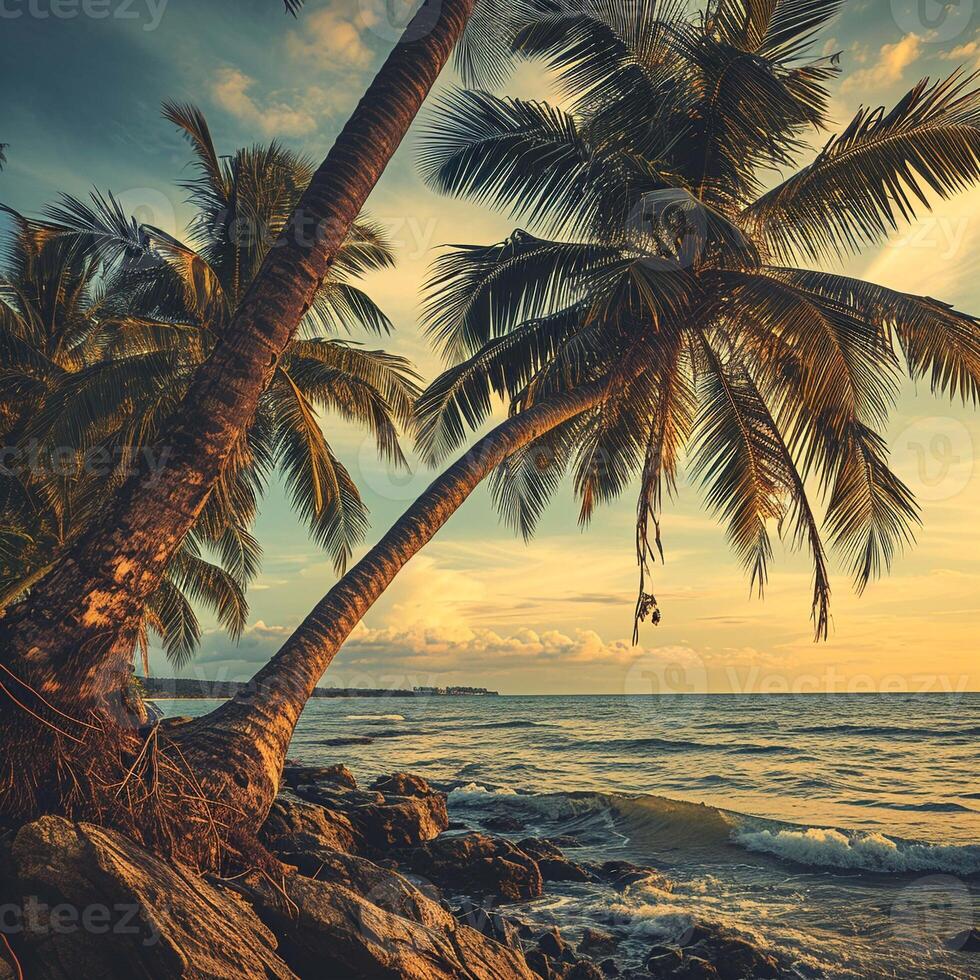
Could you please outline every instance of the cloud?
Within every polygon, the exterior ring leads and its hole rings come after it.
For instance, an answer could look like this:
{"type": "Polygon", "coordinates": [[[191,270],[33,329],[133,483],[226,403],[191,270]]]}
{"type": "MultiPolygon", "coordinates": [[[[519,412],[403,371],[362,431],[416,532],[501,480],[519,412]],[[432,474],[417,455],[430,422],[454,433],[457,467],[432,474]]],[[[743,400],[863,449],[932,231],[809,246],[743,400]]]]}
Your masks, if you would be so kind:
{"type": "Polygon", "coordinates": [[[595,631],[579,629],[567,633],[557,630],[536,631],[525,627],[507,635],[485,628],[416,626],[405,629],[394,627],[372,629],[362,625],[351,636],[344,648],[344,660],[348,666],[385,665],[399,664],[408,669],[436,672],[492,668],[514,670],[573,665],[622,664],[631,662],[643,653],[624,640],[605,641],[595,631]]]}
{"type": "Polygon", "coordinates": [[[206,635],[202,647],[202,652],[195,660],[196,665],[219,665],[248,664],[254,666],[263,664],[274,655],[293,631],[292,627],[266,624],[262,619],[247,627],[237,644],[222,631],[218,630],[209,631],[206,635]]]}
{"type": "Polygon", "coordinates": [[[302,105],[293,106],[281,101],[273,101],[261,106],[250,93],[255,81],[235,67],[219,68],[212,84],[211,94],[215,103],[249,126],[257,128],[266,136],[302,136],[316,129],[317,123],[311,112],[302,105]]]}
{"type": "Polygon", "coordinates": [[[918,59],[922,48],[922,40],[917,34],[908,34],[898,42],[883,46],[877,63],[871,67],[861,70],[846,78],[841,87],[841,91],[859,91],[864,95],[869,88],[895,83],[901,80],[906,69],[918,59]]]}
{"type": "Polygon", "coordinates": [[[329,8],[318,11],[304,19],[302,28],[293,31],[288,35],[286,44],[288,56],[292,59],[305,62],[320,68],[332,70],[369,67],[374,57],[374,53],[364,40],[365,32],[377,23],[377,15],[365,8],[353,16],[329,8]]]}
{"type": "Polygon", "coordinates": [[[940,58],[944,60],[953,61],[963,64],[969,61],[976,61],[980,60],[980,40],[976,39],[964,43],[940,54],[940,58]]]}

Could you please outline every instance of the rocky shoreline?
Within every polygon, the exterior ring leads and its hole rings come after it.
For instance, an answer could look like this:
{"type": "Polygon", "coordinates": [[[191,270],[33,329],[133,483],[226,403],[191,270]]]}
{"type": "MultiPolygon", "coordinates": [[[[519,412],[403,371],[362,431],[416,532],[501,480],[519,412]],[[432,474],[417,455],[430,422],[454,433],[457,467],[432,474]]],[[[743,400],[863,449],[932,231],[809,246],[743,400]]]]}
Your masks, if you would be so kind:
{"type": "Polygon", "coordinates": [[[78,977],[285,978],[409,978],[413,980],[602,980],[607,977],[744,980],[798,975],[773,955],[710,923],[696,923],[674,944],[648,947],[641,957],[625,953],[616,932],[590,927],[565,932],[533,923],[520,906],[546,895],[551,883],[602,881],[622,892],[651,884],[669,894],[671,881],[656,869],[616,861],[603,864],[578,863],[569,854],[576,841],[494,836],[449,823],[446,797],[417,776],[397,773],[362,789],[346,766],[313,767],[291,764],[286,767],[282,791],[261,834],[266,848],[294,871],[280,878],[258,870],[230,880],[199,876],[155,858],[118,833],[47,816],[0,839],[0,980],[74,980],[78,977]]]}

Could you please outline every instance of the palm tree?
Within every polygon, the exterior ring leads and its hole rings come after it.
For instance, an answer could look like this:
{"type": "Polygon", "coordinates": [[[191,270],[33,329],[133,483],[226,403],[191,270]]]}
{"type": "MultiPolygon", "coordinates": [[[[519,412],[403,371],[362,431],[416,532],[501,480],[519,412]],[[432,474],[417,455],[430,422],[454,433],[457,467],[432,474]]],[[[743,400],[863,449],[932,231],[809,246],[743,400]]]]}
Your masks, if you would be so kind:
{"type": "MultiPolygon", "coordinates": [[[[118,370],[119,361],[107,357],[101,338],[134,322],[109,313],[113,293],[99,278],[97,263],[84,255],[53,227],[34,223],[10,211],[14,223],[0,280],[0,338],[4,367],[0,383],[0,431],[8,456],[0,478],[0,614],[52,568],[61,553],[98,514],[106,494],[121,483],[129,454],[143,449],[131,437],[119,440],[124,417],[117,402],[114,413],[92,414],[95,406],[89,401],[85,445],[46,437],[44,419],[57,401],[93,370],[118,370]]],[[[188,536],[147,605],[136,641],[147,667],[148,631],[157,632],[173,662],[180,664],[192,653],[201,633],[191,596],[210,609],[233,637],[241,632],[248,617],[243,578],[203,557],[197,541],[188,536]]]]}
{"type": "MultiPolygon", "coordinates": [[[[18,232],[8,252],[9,273],[0,285],[5,347],[5,401],[11,423],[4,427],[8,445],[34,446],[41,458],[67,445],[86,458],[128,459],[153,448],[163,423],[222,334],[269,247],[312,175],[310,164],[277,144],[241,150],[231,158],[219,158],[203,116],[190,106],[167,105],[165,115],[191,139],[199,175],[186,185],[195,208],[188,244],[126,216],[112,195],[93,194],[90,203],[67,197],[39,224],[14,214],[18,232]]],[[[379,230],[361,220],[352,229],[295,339],[281,358],[253,424],[146,607],[134,639],[146,657],[148,629],[160,634],[169,657],[178,667],[192,655],[201,635],[191,596],[209,606],[234,637],[241,633],[248,613],[243,590],[258,569],[259,549],[250,532],[259,495],[277,467],[313,534],[342,568],[367,525],[367,512],[355,484],[324,438],[316,413],[332,410],[372,431],[382,455],[402,463],[396,424],[407,424],[417,390],[407,361],[384,352],[366,350],[323,335],[365,330],[381,334],[391,327],[386,317],[352,280],[363,272],[393,265],[392,254],[379,230]],[[222,564],[211,564],[201,555],[214,552],[222,564]]],[[[34,584],[97,515],[107,493],[120,486],[125,467],[113,467],[107,478],[84,469],[69,482],[36,468],[12,483],[8,506],[0,510],[20,549],[7,561],[2,582],[3,606],[34,584]]]]}
{"type": "Polygon", "coordinates": [[[137,472],[59,563],[0,624],[3,663],[33,688],[43,684],[50,695],[69,690],[73,704],[88,703],[95,711],[117,683],[118,670],[146,603],[254,421],[264,391],[272,381],[283,353],[310,309],[367,198],[400,143],[467,24],[475,0],[426,0],[373,82],[324,162],[319,166],[241,300],[210,357],[200,367],[158,440],[169,449],[166,465],[155,473],[137,472]]]}
{"type": "Polygon", "coordinates": [[[513,38],[517,54],[546,58],[571,106],[565,109],[467,90],[447,96],[423,139],[422,171],[434,188],[496,205],[532,224],[498,245],[454,248],[435,265],[426,323],[451,364],[420,399],[420,448],[438,461],[489,419],[500,396],[511,415],[444,472],[372,550],[328,593],[243,694],[181,731],[178,740],[209,793],[260,816],[273,798],[292,731],[307,698],[347,636],[398,572],[488,475],[504,518],[528,536],[547,500],[571,470],[582,519],[638,481],[637,553],[641,574],[636,619],[658,614],[645,577],[658,548],[661,505],[685,449],[705,486],[707,505],[725,519],[732,545],[759,589],[768,577],[773,527],[809,551],[814,567],[813,619],[817,636],[827,635],[830,591],[825,537],[845,555],[859,589],[889,566],[896,549],[910,539],[919,516],[912,493],[890,469],[882,432],[901,372],[928,380],[935,392],[976,402],[980,387],[980,323],[943,303],[793,264],[877,244],[924,200],[924,186],[945,197],[980,179],[980,94],[971,76],[917,84],[892,112],[865,110],[808,165],[763,194],[765,177],[801,156],[806,133],[824,128],[829,82],[838,72],[837,60],[808,57],[818,29],[841,6],[837,0],[713,5],[702,19],[685,20],[675,4],[595,2],[590,18],[546,0],[513,38]],[[813,488],[824,495],[826,514],[821,528],[813,488]]]}

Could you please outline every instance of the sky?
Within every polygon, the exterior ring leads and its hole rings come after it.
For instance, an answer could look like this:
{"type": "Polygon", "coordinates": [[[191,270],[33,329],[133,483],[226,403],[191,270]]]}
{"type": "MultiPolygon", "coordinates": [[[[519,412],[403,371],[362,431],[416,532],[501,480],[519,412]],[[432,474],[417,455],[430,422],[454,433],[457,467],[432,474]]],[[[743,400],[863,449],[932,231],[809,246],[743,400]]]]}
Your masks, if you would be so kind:
{"type": "MultiPolygon", "coordinates": [[[[559,693],[964,691],[980,689],[977,626],[980,603],[980,464],[980,418],[974,410],[933,398],[926,386],[908,385],[888,431],[896,471],[919,493],[923,522],[916,545],[897,558],[891,575],[856,597],[844,567],[835,567],[830,640],[815,645],[809,616],[811,577],[806,561],[777,542],[765,600],[750,596],[749,581],[726,545],[724,530],[704,508],[702,490],[683,479],[662,520],[666,559],[653,578],[664,621],[642,630],[638,648],[630,641],[636,582],[633,533],[635,494],[600,512],[585,532],[577,527],[577,508],[566,486],[527,545],[499,523],[485,490],[478,490],[433,542],[407,566],[346,644],[323,680],[329,685],[390,688],[449,683],[485,686],[507,693],[559,693]]],[[[137,218],[179,234],[190,214],[177,182],[187,177],[188,147],[158,112],[163,100],[191,101],[204,109],[221,152],[276,137],[320,160],[398,35],[405,0],[310,0],[298,20],[271,0],[0,0],[0,142],[9,143],[7,168],[0,174],[0,202],[32,214],[61,194],[111,188],[137,218]]],[[[824,52],[841,52],[842,79],[834,85],[833,119],[842,128],[860,105],[893,105],[920,77],[980,68],[980,3],[937,4],[932,0],[851,0],[825,34],[824,52]]],[[[506,215],[434,194],[417,177],[415,139],[410,133],[367,205],[397,247],[398,268],[373,275],[363,284],[396,324],[387,348],[411,357],[426,378],[441,367],[419,328],[420,286],[442,244],[501,242],[514,227],[506,215]]],[[[264,502],[257,532],[265,550],[262,572],[250,591],[250,626],[236,645],[208,621],[199,658],[182,674],[244,680],[263,664],[337,577],[275,486],[264,502]]],[[[979,187],[937,206],[882,247],[848,260],[843,271],[980,312],[980,193],[979,187]]],[[[372,514],[370,544],[435,476],[412,457],[412,473],[391,473],[363,436],[328,416],[322,422],[332,444],[361,485],[372,514]]],[[[521,65],[506,91],[535,98],[555,98],[541,69],[521,65]]],[[[172,675],[160,651],[153,652],[154,673],[172,675]]],[[[448,68],[436,89],[459,84],[448,68]]]]}

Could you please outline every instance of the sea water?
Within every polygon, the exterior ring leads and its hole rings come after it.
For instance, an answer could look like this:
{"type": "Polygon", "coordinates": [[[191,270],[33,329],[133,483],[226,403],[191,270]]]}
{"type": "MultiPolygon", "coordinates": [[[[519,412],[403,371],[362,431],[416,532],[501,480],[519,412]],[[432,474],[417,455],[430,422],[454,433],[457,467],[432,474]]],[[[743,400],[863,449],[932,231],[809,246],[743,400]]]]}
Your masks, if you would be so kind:
{"type": "MultiPolygon", "coordinates": [[[[957,949],[957,937],[980,923],[980,694],[941,695],[616,697],[609,696],[322,699],[311,701],[301,719],[289,755],[307,763],[345,762],[362,781],[396,770],[416,772],[448,791],[452,818],[478,830],[494,817],[509,816],[524,828],[512,836],[572,836],[578,843],[566,853],[578,861],[627,860],[661,869],[677,883],[673,893],[643,886],[626,894],[595,884],[551,884],[546,897],[520,907],[520,914],[573,931],[590,924],[616,931],[637,956],[654,943],[681,939],[696,918],[721,923],[791,958],[800,977],[962,978],[980,976],[980,955],[957,949]]],[[[167,714],[196,715],[210,709],[210,701],[160,702],[167,714]]]]}

